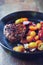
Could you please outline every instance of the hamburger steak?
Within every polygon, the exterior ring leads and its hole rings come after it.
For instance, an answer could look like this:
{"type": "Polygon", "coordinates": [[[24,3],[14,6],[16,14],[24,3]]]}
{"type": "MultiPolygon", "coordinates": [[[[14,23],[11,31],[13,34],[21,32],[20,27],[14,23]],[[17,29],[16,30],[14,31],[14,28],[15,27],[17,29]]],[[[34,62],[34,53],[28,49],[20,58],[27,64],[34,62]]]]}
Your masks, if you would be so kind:
{"type": "Polygon", "coordinates": [[[14,24],[6,24],[4,27],[4,34],[7,39],[11,42],[13,42],[17,40],[21,40],[21,38],[23,38],[25,36],[26,28],[23,24],[16,24],[12,23],[14,24]]]}

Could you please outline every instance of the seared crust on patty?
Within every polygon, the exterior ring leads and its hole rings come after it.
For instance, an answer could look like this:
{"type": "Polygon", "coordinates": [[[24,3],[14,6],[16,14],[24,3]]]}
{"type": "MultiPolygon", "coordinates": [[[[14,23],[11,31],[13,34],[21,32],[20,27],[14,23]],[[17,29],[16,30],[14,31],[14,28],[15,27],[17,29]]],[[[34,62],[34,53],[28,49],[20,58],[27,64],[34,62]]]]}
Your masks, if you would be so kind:
{"type": "Polygon", "coordinates": [[[6,24],[4,27],[4,34],[7,39],[11,42],[15,42],[13,41],[19,40],[23,37],[24,37],[26,31],[26,27],[22,24],[16,24],[12,23],[14,24],[6,24]]]}

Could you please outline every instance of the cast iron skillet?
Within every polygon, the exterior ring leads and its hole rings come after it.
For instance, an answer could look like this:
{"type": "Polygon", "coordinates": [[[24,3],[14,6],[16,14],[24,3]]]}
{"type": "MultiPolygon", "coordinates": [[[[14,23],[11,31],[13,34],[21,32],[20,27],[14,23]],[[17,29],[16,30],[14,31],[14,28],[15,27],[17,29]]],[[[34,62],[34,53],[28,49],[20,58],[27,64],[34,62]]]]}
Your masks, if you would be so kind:
{"type": "Polygon", "coordinates": [[[14,45],[11,44],[5,37],[3,33],[3,29],[5,24],[10,23],[16,22],[14,21],[17,19],[23,17],[27,17],[30,21],[34,21],[36,23],[42,21],[43,21],[43,13],[32,11],[18,11],[20,12],[15,12],[8,15],[1,19],[0,24],[0,43],[1,41],[0,45],[4,48],[10,51],[12,55],[13,55],[18,58],[23,59],[32,59],[41,55],[43,55],[43,51],[39,52],[41,51],[36,52],[38,51],[31,53],[26,53],[16,52],[12,50],[13,46],[14,46],[20,42],[18,41],[14,42],[14,45]]]}

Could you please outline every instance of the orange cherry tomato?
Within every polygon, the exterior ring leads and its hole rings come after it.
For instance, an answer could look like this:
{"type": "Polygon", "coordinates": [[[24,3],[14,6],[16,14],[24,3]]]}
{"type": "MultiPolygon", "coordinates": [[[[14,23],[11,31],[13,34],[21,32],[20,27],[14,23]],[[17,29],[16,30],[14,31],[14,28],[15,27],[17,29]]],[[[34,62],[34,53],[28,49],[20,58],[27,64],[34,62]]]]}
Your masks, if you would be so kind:
{"type": "Polygon", "coordinates": [[[27,42],[31,42],[33,39],[33,37],[31,36],[27,36],[26,38],[27,42]]]}
{"type": "Polygon", "coordinates": [[[38,46],[41,42],[42,44],[42,41],[41,40],[37,40],[36,42],[38,46]]]}
{"type": "Polygon", "coordinates": [[[37,30],[37,27],[32,25],[28,27],[30,28],[29,29],[33,31],[37,30]]]}
{"type": "Polygon", "coordinates": [[[37,34],[35,37],[35,41],[39,39],[39,36],[37,34]]]}

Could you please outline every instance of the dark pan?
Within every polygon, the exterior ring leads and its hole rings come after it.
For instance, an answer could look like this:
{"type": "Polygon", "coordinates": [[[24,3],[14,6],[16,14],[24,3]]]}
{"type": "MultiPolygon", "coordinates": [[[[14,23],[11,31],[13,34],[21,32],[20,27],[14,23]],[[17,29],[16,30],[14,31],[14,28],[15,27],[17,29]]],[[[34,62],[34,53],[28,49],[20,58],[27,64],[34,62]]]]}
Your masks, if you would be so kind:
{"type": "MultiPolygon", "coordinates": [[[[7,50],[9,50],[9,53],[10,51],[12,55],[18,58],[23,59],[32,59],[43,55],[43,51],[39,52],[41,51],[36,52],[38,51],[31,53],[26,53],[16,52],[12,50],[13,45],[6,39],[3,33],[3,29],[5,24],[9,23],[13,23],[16,19],[23,17],[27,17],[30,21],[34,21],[36,23],[42,21],[43,21],[43,13],[32,11],[18,11],[20,12],[15,12],[8,15],[4,17],[0,20],[0,43],[1,41],[0,45],[7,50]]],[[[17,40],[14,44],[14,46],[20,42],[18,41],[17,40]]]]}

